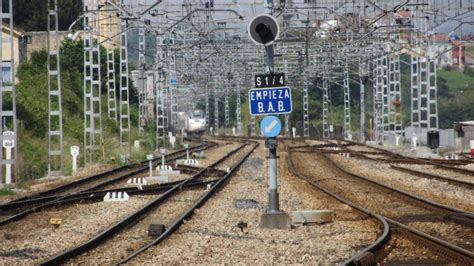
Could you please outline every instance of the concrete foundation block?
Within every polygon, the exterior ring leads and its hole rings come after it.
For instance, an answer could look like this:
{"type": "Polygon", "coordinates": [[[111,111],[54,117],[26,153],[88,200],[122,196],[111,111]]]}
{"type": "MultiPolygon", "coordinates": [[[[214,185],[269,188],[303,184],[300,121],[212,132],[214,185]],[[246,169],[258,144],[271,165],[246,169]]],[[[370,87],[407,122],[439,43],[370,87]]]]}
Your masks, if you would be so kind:
{"type": "Polygon", "coordinates": [[[164,171],[159,171],[159,174],[162,175],[170,176],[171,174],[171,176],[174,175],[180,175],[180,171],[178,170],[162,170],[164,171]]]}
{"type": "Polygon", "coordinates": [[[131,184],[136,185],[136,184],[141,185],[145,185],[147,184],[147,180],[145,178],[141,177],[142,178],[130,178],[127,182],[127,184],[131,184]]]}
{"type": "Polygon", "coordinates": [[[128,201],[129,199],[129,195],[125,192],[120,191],[118,192],[107,192],[107,194],[103,197],[104,202],[119,202],[128,201]]]}
{"type": "Polygon", "coordinates": [[[169,182],[169,180],[168,176],[153,176],[149,177],[146,177],[146,180],[151,181],[165,182],[169,182]]]}
{"type": "Polygon", "coordinates": [[[148,236],[150,236],[156,238],[163,234],[164,233],[166,229],[165,225],[161,224],[150,224],[148,230],[148,236]]]}
{"type": "Polygon", "coordinates": [[[290,219],[288,214],[283,212],[277,212],[273,213],[266,213],[262,214],[261,219],[260,227],[264,228],[273,229],[290,229],[291,227],[290,219]]]}
{"type": "Polygon", "coordinates": [[[310,223],[323,223],[332,222],[333,220],[333,212],[330,210],[303,210],[299,211],[293,211],[291,215],[293,225],[294,224],[303,223],[301,224],[310,223]]]}

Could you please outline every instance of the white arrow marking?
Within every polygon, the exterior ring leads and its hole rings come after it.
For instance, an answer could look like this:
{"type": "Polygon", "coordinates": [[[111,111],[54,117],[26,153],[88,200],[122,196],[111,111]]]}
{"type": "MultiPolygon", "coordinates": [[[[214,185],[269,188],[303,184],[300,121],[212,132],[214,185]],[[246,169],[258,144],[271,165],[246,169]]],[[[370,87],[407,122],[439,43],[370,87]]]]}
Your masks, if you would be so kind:
{"type": "Polygon", "coordinates": [[[268,133],[279,123],[275,120],[274,120],[265,128],[265,132],[268,133]]]}

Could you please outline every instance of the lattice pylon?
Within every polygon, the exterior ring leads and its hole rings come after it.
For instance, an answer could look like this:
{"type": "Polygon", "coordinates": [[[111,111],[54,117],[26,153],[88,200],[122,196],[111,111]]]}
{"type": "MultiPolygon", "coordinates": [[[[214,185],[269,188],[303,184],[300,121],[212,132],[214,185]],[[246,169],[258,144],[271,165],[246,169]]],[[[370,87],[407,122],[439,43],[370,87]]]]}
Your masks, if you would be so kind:
{"type": "Polygon", "coordinates": [[[386,76],[384,73],[383,62],[383,58],[379,56],[376,60],[375,76],[376,80],[374,88],[373,101],[373,110],[374,132],[374,140],[377,142],[382,141],[383,132],[384,128],[383,109],[383,98],[384,89],[387,83],[386,76]]]}
{"type": "Polygon", "coordinates": [[[108,116],[117,122],[117,114],[116,89],[116,85],[115,78],[116,80],[115,71],[115,56],[114,49],[107,49],[107,104],[108,116]]]}
{"type": "Polygon", "coordinates": [[[412,57],[412,89],[411,93],[412,101],[412,126],[422,128],[426,128],[429,130],[438,130],[438,118],[437,95],[436,66],[436,60],[431,60],[425,57],[412,57]]]}
{"type": "Polygon", "coordinates": [[[96,6],[89,6],[85,1],[84,8],[85,13],[84,20],[84,100],[84,159],[86,164],[96,162],[100,155],[100,145],[103,139],[102,131],[101,104],[101,82],[100,61],[99,28],[96,14],[88,11],[97,8],[96,6]]]}
{"type": "Polygon", "coordinates": [[[419,85],[420,81],[419,76],[419,57],[415,55],[412,55],[411,58],[411,126],[417,128],[421,127],[420,126],[420,122],[419,117],[420,113],[419,108],[419,85]]]}
{"type": "Polygon", "coordinates": [[[165,137],[164,123],[165,125],[164,112],[164,101],[163,97],[164,83],[165,78],[164,75],[164,65],[163,61],[165,57],[164,40],[161,34],[158,34],[156,38],[156,47],[155,66],[154,70],[156,79],[155,80],[155,101],[156,123],[156,148],[163,147],[166,141],[165,137]]]}
{"type": "Polygon", "coordinates": [[[360,139],[363,143],[365,140],[365,127],[366,129],[365,122],[365,80],[363,80],[367,77],[368,73],[368,65],[359,61],[359,69],[360,101],[360,139]]]}
{"type": "Polygon", "coordinates": [[[209,130],[210,122],[210,114],[209,109],[210,111],[209,95],[209,91],[207,87],[206,86],[205,103],[205,114],[206,126],[207,130],[209,130]]]}
{"type": "Polygon", "coordinates": [[[122,149],[127,149],[130,151],[131,134],[130,115],[129,88],[128,73],[128,50],[127,35],[126,31],[127,27],[127,22],[125,19],[121,19],[120,49],[120,86],[119,105],[120,139],[120,145],[122,149]]]}
{"type": "Polygon", "coordinates": [[[351,139],[351,125],[350,106],[350,92],[349,75],[348,66],[347,64],[344,68],[344,138],[347,139],[351,139]]]}
{"type": "Polygon", "coordinates": [[[304,81],[303,84],[303,136],[305,137],[309,137],[309,113],[308,94],[308,85],[307,81],[304,81]]]}
{"type": "Polygon", "coordinates": [[[229,128],[230,121],[229,112],[229,104],[228,95],[229,94],[225,93],[224,100],[224,107],[225,121],[224,126],[225,128],[229,128]]]}
{"type": "Polygon", "coordinates": [[[389,129],[388,127],[389,132],[394,133],[400,135],[403,133],[402,126],[401,100],[400,75],[400,60],[399,55],[391,55],[389,59],[389,129]]]}
{"type": "Polygon", "coordinates": [[[236,111],[237,129],[237,134],[240,135],[242,134],[242,122],[241,105],[241,99],[240,92],[238,89],[236,92],[236,111]]]}
{"type": "Polygon", "coordinates": [[[328,81],[325,77],[323,80],[323,88],[322,86],[323,92],[323,138],[326,139],[330,138],[329,116],[329,104],[328,81]]]}
{"type": "Polygon", "coordinates": [[[48,0],[48,23],[47,27],[48,33],[48,57],[47,61],[48,67],[48,153],[49,157],[48,164],[48,174],[49,176],[62,174],[64,162],[63,137],[62,112],[61,86],[59,42],[58,29],[59,29],[58,14],[58,5],[57,0],[48,0]]]}
{"type": "Polygon", "coordinates": [[[8,150],[2,146],[0,153],[0,185],[3,181],[4,170],[5,168],[5,183],[8,184],[15,182],[17,178],[17,163],[18,145],[16,107],[16,95],[14,67],[15,64],[14,59],[14,40],[13,35],[14,31],[13,24],[13,0],[8,0],[7,12],[4,12],[4,0],[0,6],[0,13],[2,17],[2,22],[9,31],[8,37],[4,38],[0,38],[0,54],[1,58],[9,57],[5,55],[10,54],[10,61],[2,60],[1,64],[3,69],[9,69],[10,71],[9,80],[5,81],[3,75],[0,75],[0,144],[3,144],[4,141],[9,142],[14,144],[12,149],[8,150]],[[4,45],[8,48],[7,53],[4,52],[4,45]],[[6,104],[6,99],[11,99],[10,103],[6,104]],[[14,167],[12,172],[12,166],[14,167]]]}
{"type": "Polygon", "coordinates": [[[215,131],[216,133],[220,125],[219,124],[219,99],[216,94],[216,92],[214,92],[214,123],[215,131]]]}
{"type": "Polygon", "coordinates": [[[144,27],[139,27],[139,38],[138,49],[139,51],[138,56],[139,72],[138,81],[138,85],[139,111],[139,119],[138,124],[139,134],[143,134],[144,127],[146,126],[146,120],[145,116],[146,110],[145,100],[146,96],[146,81],[145,83],[146,78],[145,74],[146,68],[145,54],[146,44],[146,38],[145,33],[146,31],[144,27]]]}

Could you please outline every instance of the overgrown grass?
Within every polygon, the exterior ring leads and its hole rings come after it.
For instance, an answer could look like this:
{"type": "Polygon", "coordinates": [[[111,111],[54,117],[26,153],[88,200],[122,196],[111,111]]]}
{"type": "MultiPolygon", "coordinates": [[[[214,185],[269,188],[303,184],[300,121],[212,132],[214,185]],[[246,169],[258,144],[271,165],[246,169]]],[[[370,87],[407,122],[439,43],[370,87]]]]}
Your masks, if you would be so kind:
{"type": "Polygon", "coordinates": [[[15,195],[15,194],[12,190],[5,188],[1,188],[0,191],[0,196],[4,196],[15,195]]]}
{"type": "Polygon", "coordinates": [[[437,73],[438,77],[443,79],[446,80],[446,84],[450,90],[462,90],[471,89],[474,85],[474,77],[472,76],[467,75],[464,73],[460,71],[448,70],[442,69],[444,70],[439,70],[437,73]]]}

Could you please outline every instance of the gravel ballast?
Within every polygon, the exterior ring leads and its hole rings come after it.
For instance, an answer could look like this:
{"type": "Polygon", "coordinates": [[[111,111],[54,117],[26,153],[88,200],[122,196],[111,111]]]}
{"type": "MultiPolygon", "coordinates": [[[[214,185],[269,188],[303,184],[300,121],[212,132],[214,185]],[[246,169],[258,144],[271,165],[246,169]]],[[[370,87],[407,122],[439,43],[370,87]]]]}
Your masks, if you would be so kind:
{"type": "MultiPolygon", "coordinates": [[[[294,156],[294,161],[296,165],[302,167],[302,172],[318,181],[322,186],[355,203],[374,212],[396,220],[403,223],[410,225],[419,230],[452,243],[471,250],[474,242],[472,238],[473,232],[472,228],[461,222],[446,220],[439,213],[423,205],[418,204],[418,202],[388,191],[372,184],[368,182],[344,173],[337,168],[320,154],[296,153],[294,156]],[[319,162],[311,167],[306,166],[304,162],[314,161],[315,159],[319,162]]],[[[431,254],[426,258],[430,258],[435,254],[431,254]]],[[[353,171],[350,167],[348,170],[353,171]]],[[[420,252],[420,256],[424,255],[420,252]]]]}
{"type": "MultiPolygon", "coordinates": [[[[363,160],[356,158],[348,158],[337,155],[328,155],[335,161],[346,169],[350,169],[351,172],[377,180],[401,189],[438,202],[450,206],[470,211],[474,211],[474,195],[470,189],[450,184],[445,181],[421,177],[393,169],[388,164],[367,160],[363,160]]],[[[420,167],[415,165],[409,167],[418,168],[420,167]]]]}
{"type": "Polygon", "coordinates": [[[319,209],[332,209],[335,213],[335,222],[319,225],[313,224],[305,226],[299,225],[290,230],[273,230],[260,228],[260,217],[266,208],[267,198],[267,177],[266,149],[261,144],[254,154],[249,157],[235,176],[231,178],[228,184],[195,213],[192,219],[183,224],[177,232],[159,245],[151,248],[131,261],[130,264],[218,264],[227,263],[231,264],[294,263],[337,263],[346,259],[375,240],[380,229],[374,220],[363,217],[347,206],[336,201],[288,173],[285,166],[286,160],[283,153],[280,153],[280,198],[281,208],[289,213],[294,210],[319,209]],[[248,224],[242,231],[236,226],[240,221],[248,224]]]}
{"type": "Polygon", "coordinates": [[[77,245],[89,239],[97,233],[128,215],[128,213],[136,210],[151,200],[154,196],[136,196],[125,202],[100,202],[89,204],[76,204],[56,209],[50,209],[35,213],[30,215],[26,220],[22,220],[0,227],[0,238],[2,239],[0,249],[0,264],[32,264],[52,255],[60,251],[77,245]],[[58,227],[51,225],[50,218],[62,218],[62,224],[58,227]]]}

